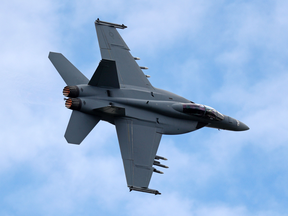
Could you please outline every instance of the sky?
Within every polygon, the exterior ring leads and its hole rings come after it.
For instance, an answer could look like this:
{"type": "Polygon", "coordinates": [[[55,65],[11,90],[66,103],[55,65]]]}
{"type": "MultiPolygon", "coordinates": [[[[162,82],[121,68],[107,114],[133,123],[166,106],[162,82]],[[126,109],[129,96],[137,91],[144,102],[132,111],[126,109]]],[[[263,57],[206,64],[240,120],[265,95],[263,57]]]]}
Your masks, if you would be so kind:
{"type": "Polygon", "coordinates": [[[288,2],[283,0],[229,0],[189,0],[167,1],[141,0],[137,1],[125,0],[96,1],[88,0],[78,1],[4,0],[0,8],[0,55],[1,75],[0,96],[1,100],[0,113],[0,215],[6,216],[21,215],[162,215],[223,216],[280,216],[288,214],[288,116],[287,112],[288,72],[288,2]],[[149,194],[129,191],[127,187],[115,127],[105,122],[100,122],[80,145],[67,144],[64,135],[71,111],[65,108],[62,91],[65,84],[49,60],[48,55],[50,51],[63,53],[88,79],[92,76],[101,58],[94,25],[96,19],[127,25],[127,29],[119,31],[134,56],[140,57],[139,65],[148,67],[152,85],[175,93],[195,102],[211,106],[222,113],[240,120],[250,127],[250,131],[234,132],[205,128],[188,134],[173,136],[163,135],[157,154],[169,159],[164,163],[170,167],[164,170],[164,175],[153,174],[149,187],[160,191],[163,195],[157,196],[149,194]]]}

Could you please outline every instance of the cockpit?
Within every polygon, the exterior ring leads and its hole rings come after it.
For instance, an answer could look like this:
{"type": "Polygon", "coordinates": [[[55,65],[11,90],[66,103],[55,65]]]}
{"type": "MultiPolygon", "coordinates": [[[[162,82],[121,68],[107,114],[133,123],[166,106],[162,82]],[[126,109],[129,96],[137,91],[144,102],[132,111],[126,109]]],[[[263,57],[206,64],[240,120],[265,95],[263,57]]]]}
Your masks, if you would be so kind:
{"type": "Polygon", "coordinates": [[[183,112],[191,115],[195,115],[196,116],[210,118],[208,119],[220,121],[224,119],[224,115],[219,112],[213,108],[208,106],[194,103],[195,104],[188,103],[190,104],[183,104],[183,112]]]}

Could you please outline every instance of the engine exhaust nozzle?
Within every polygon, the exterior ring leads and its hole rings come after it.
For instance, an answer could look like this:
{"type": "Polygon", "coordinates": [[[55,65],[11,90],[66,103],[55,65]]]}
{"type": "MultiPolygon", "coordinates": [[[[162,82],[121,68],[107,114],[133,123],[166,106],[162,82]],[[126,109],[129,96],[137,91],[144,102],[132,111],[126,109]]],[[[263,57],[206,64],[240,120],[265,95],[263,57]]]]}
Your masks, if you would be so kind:
{"type": "Polygon", "coordinates": [[[66,97],[68,97],[75,98],[79,96],[79,88],[76,86],[68,86],[64,87],[63,91],[63,95],[66,97]]]}
{"type": "Polygon", "coordinates": [[[81,109],[82,103],[80,99],[78,98],[68,98],[65,103],[66,108],[74,110],[79,110],[81,109]]]}

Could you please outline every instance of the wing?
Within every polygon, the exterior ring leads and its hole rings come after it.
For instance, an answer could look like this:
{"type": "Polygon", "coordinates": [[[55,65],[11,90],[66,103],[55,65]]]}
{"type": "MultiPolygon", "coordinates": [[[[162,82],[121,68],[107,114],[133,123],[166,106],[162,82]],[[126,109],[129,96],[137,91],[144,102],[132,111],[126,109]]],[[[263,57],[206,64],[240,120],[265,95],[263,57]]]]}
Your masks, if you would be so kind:
{"type": "MultiPolygon", "coordinates": [[[[96,30],[100,49],[102,58],[102,61],[105,60],[115,61],[117,70],[117,76],[119,80],[120,88],[125,88],[126,85],[141,87],[150,89],[154,89],[134,59],[134,57],[130,54],[130,50],[116,29],[117,28],[124,28],[127,26],[109,23],[101,21],[99,19],[95,21],[96,30]]],[[[98,74],[96,69],[95,75],[98,74]]],[[[98,73],[102,71],[98,70],[98,73]]],[[[99,78],[100,76],[94,76],[99,78]]],[[[113,63],[111,67],[112,69],[113,63]]]]}
{"type": "Polygon", "coordinates": [[[134,190],[156,194],[160,194],[159,191],[148,188],[152,173],[154,171],[161,173],[161,172],[152,167],[153,163],[159,163],[154,161],[161,137],[161,129],[156,127],[156,124],[148,122],[138,120],[134,119],[122,118],[117,118],[115,122],[120,148],[124,166],[127,183],[130,190],[134,190]]]}

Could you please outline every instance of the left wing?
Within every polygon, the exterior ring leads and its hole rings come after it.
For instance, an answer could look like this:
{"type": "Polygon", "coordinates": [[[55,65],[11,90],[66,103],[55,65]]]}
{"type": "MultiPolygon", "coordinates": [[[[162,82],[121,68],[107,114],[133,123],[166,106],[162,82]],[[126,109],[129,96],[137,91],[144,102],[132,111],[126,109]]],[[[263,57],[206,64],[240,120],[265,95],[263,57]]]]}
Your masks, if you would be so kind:
{"type": "Polygon", "coordinates": [[[154,162],[156,155],[157,150],[162,136],[161,132],[161,128],[157,128],[155,123],[148,122],[134,119],[126,118],[117,118],[115,122],[120,148],[124,166],[127,184],[130,190],[134,190],[151,193],[156,194],[154,195],[160,194],[159,191],[148,188],[151,177],[153,172],[163,173],[152,167],[153,163],[164,166],[158,162],[154,162]]]}
{"type": "Polygon", "coordinates": [[[139,87],[146,88],[153,90],[153,87],[149,81],[136,62],[134,58],[130,53],[130,50],[116,29],[117,28],[123,29],[127,26],[100,21],[98,18],[95,22],[95,24],[102,60],[100,64],[97,69],[95,73],[95,77],[93,77],[90,82],[89,85],[101,86],[101,82],[99,82],[100,77],[104,77],[102,79],[106,77],[105,73],[110,74],[106,76],[111,78],[111,74],[114,81],[112,87],[121,88],[125,88],[126,85],[139,87]],[[116,79],[120,86],[115,85],[116,79]],[[116,70],[114,68],[113,61],[116,66],[116,70]],[[116,72],[116,75],[112,74],[116,72]],[[94,82],[93,78],[96,80],[94,82]],[[96,85],[96,83],[100,83],[96,85]]]}

